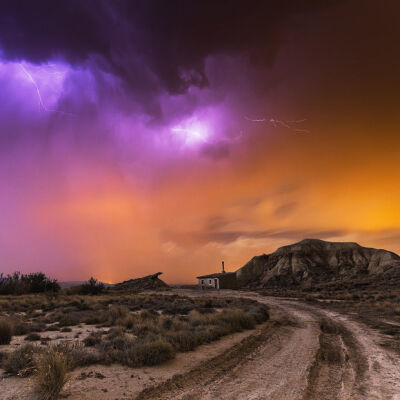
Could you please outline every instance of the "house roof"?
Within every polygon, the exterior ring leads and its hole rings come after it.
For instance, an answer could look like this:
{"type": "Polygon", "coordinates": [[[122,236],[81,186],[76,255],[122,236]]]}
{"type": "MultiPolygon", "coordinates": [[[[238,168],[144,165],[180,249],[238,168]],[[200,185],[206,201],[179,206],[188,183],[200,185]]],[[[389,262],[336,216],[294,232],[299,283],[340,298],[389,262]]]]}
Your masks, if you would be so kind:
{"type": "Polygon", "coordinates": [[[223,273],[216,273],[200,276],[197,277],[197,279],[217,278],[223,276],[232,275],[237,273],[234,272],[227,272],[223,273]]]}

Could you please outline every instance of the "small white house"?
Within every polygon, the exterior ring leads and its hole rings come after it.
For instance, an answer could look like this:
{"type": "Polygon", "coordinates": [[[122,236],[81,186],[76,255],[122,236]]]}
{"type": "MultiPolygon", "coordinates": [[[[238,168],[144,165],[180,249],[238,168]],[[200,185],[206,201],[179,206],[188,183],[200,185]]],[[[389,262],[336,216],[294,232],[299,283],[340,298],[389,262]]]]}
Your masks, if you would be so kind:
{"type": "Polygon", "coordinates": [[[197,277],[199,286],[202,289],[235,289],[237,285],[236,280],[236,272],[231,272],[227,273],[224,269],[224,262],[222,262],[222,273],[215,273],[207,275],[199,276],[197,277]]]}

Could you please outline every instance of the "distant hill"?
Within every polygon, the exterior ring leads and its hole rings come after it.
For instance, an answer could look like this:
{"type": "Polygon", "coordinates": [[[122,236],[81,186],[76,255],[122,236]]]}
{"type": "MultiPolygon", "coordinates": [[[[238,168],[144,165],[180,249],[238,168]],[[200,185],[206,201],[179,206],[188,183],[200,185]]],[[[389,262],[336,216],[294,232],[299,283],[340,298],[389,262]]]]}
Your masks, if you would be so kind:
{"type": "Polygon", "coordinates": [[[158,277],[163,273],[158,271],[158,273],[140,278],[133,279],[129,280],[113,285],[113,289],[118,290],[130,290],[134,291],[145,290],[155,290],[164,289],[170,287],[158,277]]]}
{"type": "Polygon", "coordinates": [[[371,279],[384,279],[400,278],[400,257],[395,253],[381,249],[367,248],[351,242],[331,242],[315,239],[305,239],[297,243],[279,248],[274,253],[257,256],[253,258],[236,272],[237,278],[240,286],[255,287],[282,286],[309,286],[313,284],[340,281],[350,281],[367,277],[371,279]]]}

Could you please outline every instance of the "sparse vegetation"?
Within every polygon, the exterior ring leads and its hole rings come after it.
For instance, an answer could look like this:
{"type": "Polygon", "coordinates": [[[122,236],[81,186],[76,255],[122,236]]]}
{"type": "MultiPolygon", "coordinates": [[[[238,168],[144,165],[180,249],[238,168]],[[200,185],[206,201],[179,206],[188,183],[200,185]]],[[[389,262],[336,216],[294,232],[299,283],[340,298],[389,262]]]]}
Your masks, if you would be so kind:
{"type": "Polygon", "coordinates": [[[149,366],[159,364],[175,357],[175,353],[190,351],[205,343],[209,343],[231,333],[253,328],[269,318],[267,307],[249,299],[231,298],[193,298],[175,295],[106,293],[91,297],[61,293],[55,297],[42,295],[6,296],[3,303],[11,307],[8,311],[9,319],[16,326],[16,335],[26,335],[24,339],[28,341],[37,342],[36,346],[26,345],[8,354],[3,363],[9,373],[26,376],[38,367],[39,360],[47,357],[42,355],[52,351],[64,355],[71,369],[93,364],[109,364],[116,363],[132,367],[149,366]],[[77,325],[92,325],[92,331],[87,335],[76,335],[72,327],[77,325]],[[49,332],[59,331],[68,335],[53,335],[54,344],[49,347],[49,332]],[[66,337],[73,338],[73,342],[63,341],[66,337]]]}

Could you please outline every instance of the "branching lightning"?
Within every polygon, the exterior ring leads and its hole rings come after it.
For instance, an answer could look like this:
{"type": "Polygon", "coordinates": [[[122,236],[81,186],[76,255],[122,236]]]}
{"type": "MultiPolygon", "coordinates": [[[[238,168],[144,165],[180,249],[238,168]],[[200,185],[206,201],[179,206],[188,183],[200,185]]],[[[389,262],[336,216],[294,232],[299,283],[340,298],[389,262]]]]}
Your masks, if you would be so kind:
{"type": "Polygon", "coordinates": [[[264,118],[255,118],[243,117],[247,120],[251,122],[258,123],[267,123],[271,124],[274,128],[283,127],[292,131],[300,133],[309,133],[310,131],[306,129],[296,127],[295,125],[303,123],[307,121],[306,119],[294,120],[280,120],[273,118],[268,119],[264,118]]]}
{"type": "MultiPolygon", "coordinates": [[[[34,86],[36,90],[38,99],[39,101],[39,110],[42,110],[48,112],[60,113],[60,114],[73,116],[75,114],[69,113],[55,109],[51,109],[46,106],[43,100],[43,98],[39,87],[36,81],[33,77],[31,73],[24,67],[22,63],[18,63],[21,69],[27,78],[34,86]]],[[[54,72],[51,74],[58,74],[60,73],[54,72]]]]}
{"type": "Polygon", "coordinates": [[[44,104],[43,101],[40,90],[36,82],[33,77],[22,64],[19,64],[20,67],[24,73],[27,77],[29,81],[33,84],[36,90],[39,102],[39,109],[41,108],[45,111],[49,111],[44,104]]]}

